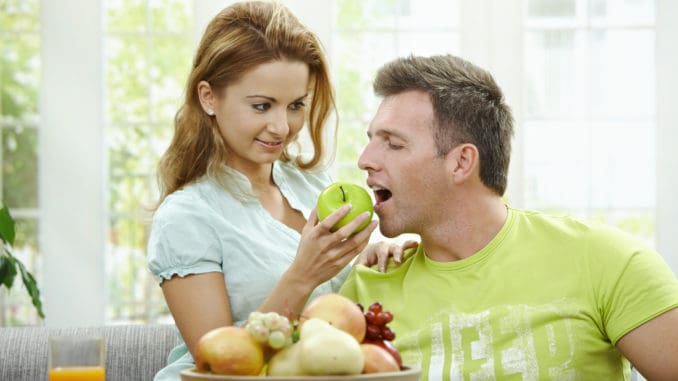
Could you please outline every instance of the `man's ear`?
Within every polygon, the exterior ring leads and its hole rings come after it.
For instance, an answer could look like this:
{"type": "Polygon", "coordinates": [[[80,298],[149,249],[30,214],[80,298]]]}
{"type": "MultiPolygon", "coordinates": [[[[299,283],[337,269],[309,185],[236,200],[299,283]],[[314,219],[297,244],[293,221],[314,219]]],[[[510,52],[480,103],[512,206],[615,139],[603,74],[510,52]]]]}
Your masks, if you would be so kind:
{"type": "Polygon", "coordinates": [[[210,84],[206,81],[200,81],[197,86],[197,90],[200,102],[204,112],[211,116],[215,115],[214,114],[214,109],[216,102],[214,91],[211,88],[210,84]]]}
{"type": "Polygon", "coordinates": [[[467,143],[459,145],[452,150],[449,155],[448,160],[450,160],[451,170],[453,181],[458,184],[464,182],[474,174],[477,173],[479,165],[479,155],[477,147],[473,144],[467,143]]]}

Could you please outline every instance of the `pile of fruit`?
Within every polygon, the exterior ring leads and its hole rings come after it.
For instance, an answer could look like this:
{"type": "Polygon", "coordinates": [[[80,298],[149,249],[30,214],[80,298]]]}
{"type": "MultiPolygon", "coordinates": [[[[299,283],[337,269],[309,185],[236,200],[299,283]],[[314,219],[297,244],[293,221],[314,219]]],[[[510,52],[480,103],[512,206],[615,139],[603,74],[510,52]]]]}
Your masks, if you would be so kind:
{"type": "Polygon", "coordinates": [[[391,312],[383,310],[381,304],[374,302],[365,312],[362,306],[338,294],[325,294],[312,300],[304,310],[298,321],[292,323],[285,317],[273,312],[265,313],[253,312],[244,327],[220,327],[206,333],[197,343],[195,360],[197,370],[216,374],[288,376],[315,375],[354,375],[364,373],[394,372],[402,368],[401,356],[393,344],[395,333],[386,325],[394,319],[391,312]]]}

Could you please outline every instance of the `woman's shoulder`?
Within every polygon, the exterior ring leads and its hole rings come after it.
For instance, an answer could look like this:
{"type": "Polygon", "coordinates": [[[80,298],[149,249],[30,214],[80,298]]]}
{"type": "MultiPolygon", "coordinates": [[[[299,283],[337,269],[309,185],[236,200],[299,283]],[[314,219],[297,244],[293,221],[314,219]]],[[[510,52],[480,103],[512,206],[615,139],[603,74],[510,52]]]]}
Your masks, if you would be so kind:
{"type": "Polygon", "coordinates": [[[154,214],[154,220],[163,220],[181,218],[192,216],[203,218],[213,215],[214,203],[219,202],[215,199],[219,193],[225,193],[219,191],[218,187],[213,184],[209,181],[199,181],[187,185],[167,196],[162,202],[154,214]]]}

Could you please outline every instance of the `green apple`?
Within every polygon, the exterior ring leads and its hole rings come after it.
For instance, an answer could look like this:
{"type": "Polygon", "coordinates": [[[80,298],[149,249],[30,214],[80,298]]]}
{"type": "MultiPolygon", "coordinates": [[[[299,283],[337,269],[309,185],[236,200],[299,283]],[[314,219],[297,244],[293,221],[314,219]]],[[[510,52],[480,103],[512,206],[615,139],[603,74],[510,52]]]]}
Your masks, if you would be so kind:
{"type": "Polygon", "coordinates": [[[317,210],[318,216],[321,221],[338,209],[347,204],[353,205],[351,211],[334,225],[331,229],[333,232],[349,223],[356,217],[364,212],[370,212],[370,218],[359,226],[353,233],[357,233],[369,225],[373,215],[373,205],[372,200],[368,192],[362,187],[354,184],[343,182],[337,182],[328,186],[320,193],[317,203],[317,210]]]}

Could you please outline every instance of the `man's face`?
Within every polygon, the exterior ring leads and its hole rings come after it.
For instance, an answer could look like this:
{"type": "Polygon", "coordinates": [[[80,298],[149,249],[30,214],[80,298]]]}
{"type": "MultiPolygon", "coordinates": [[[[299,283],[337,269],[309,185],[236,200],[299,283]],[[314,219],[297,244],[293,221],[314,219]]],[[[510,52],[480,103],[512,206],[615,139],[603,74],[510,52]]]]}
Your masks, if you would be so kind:
{"type": "Polygon", "coordinates": [[[384,236],[393,237],[405,233],[421,234],[422,229],[433,222],[435,213],[448,194],[450,181],[445,157],[438,156],[433,136],[434,113],[429,95],[422,91],[413,90],[386,97],[382,102],[368,129],[369,142],[362,152],[358,162],[359,167],[368,172],[367,184],[373,189],[376,201],[375,210],[380,219],[380,230],[384,236]]]}

